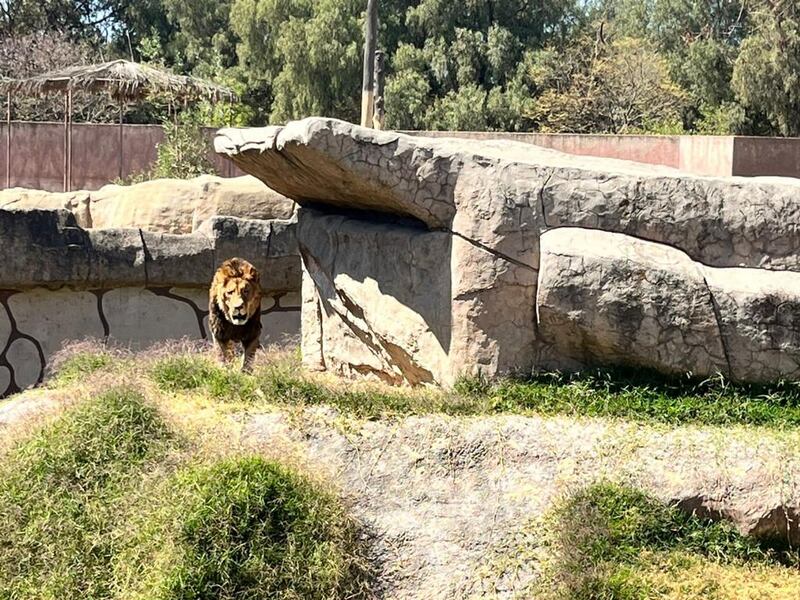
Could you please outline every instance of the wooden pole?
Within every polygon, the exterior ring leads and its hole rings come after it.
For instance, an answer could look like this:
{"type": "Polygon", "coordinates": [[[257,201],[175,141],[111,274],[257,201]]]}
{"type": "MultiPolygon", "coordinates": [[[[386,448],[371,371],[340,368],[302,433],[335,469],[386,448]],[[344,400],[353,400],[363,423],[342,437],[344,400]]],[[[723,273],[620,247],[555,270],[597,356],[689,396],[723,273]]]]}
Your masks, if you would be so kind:
{"type": "Polygon", "coordinates": [[[69,90],[68,95],[68,139],[67,150],[68,154],[67,159],[67,191],[71,191],[72,187],[72,160],[73,148],[72,139],[73,135],[72,120],[72,110],[73,106],[72,101],[72,90],[69,90]]]}
{"type": "Polygon", "coordinates": [[[63,191],[67,192],[68,168],[68,102],[68,94],[64,93],[64,132],[63,155],[63,191]]]}
{"type": "Polygon", "coordinates": [[[7,94],[6,131],[6,188],[10,188],[11,170],[11,98],[12,98],[10,90],[7,94]]]}
{"type": "Polygon", "coordinates": [[[362,93],[361,125],[367,127],[372,127],[374,108],[373,100],[374,96],[374,57],[377,43],[378,17],[378,0],[368,0],[365,28],[365,38],[363,72],[362,93]]]}
{"type": "Polygon", "coordinates": [[[123,175],[123,110],[124,103],[121,97],[120,99],[119,112],[119,128],[118,143],[119,147],[118,158],[118,178],[122,181],[123,175]]]}
{"type": "Polygon", "coordinates": [[[374,104],[373,127],[378,130],[383,130],[385,122],[384,88],[385,84],[385,53],[382,51],[376,51],[374,65],[375,78],[374,87],[374,104]]]}

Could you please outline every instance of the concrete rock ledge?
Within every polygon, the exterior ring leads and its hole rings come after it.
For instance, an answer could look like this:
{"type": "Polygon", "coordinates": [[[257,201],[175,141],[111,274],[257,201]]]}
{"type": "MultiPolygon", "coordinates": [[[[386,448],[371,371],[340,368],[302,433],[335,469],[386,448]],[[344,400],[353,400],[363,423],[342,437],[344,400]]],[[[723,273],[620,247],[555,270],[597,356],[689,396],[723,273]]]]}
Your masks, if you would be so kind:
{"type": "Polygon", "coordinates": [[[674,170],[610,159],[573,156],[521,143],[425,138],[371,130],[331,119],[313,118],[279,127],[220,130],[215,148],[271,188],[299,203],[298,245],[304,262],[303,352],[306,365],[348,375],[368,375],[396,383],[451,383],[461,374],[499,375],[545,368],[573,368],[590,364],[643,364],[666,372],[723,373],[740,380],[761,381],[798,377],[800,323],[796,293],[800,266],[800,182],[780,179],[702,178],[674,170]]]}
{"type": "Polygon", "coordinates": [[[124,186],[109,184],[96,191],[81,190],[61,193],[19,188],[0,190],[0,209],[66,209],[73,213],[80,227],[102,229],[139,227],[149,231],[180,234],[190,233],[198,229],[204,221],[214,216],[223,215],[254,219],[289,219],[294,211],[294,202],[261,185],[257,179],[249,176],[226,178],[209,175],[203,175],[192,179],[160,179],[124,186]]]}

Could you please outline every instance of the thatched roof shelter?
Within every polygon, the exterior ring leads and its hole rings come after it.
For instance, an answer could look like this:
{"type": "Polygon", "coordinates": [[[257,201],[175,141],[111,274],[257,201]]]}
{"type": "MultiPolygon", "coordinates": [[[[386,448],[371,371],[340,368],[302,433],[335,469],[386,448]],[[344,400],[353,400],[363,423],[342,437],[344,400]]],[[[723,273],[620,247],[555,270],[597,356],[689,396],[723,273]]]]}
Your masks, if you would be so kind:
{"type": "Polygon", "coordinates": [[[207,99],[213,102],[224,101],[232,102],[238,98],[231,89],[197,78],[173,74],[167,70],[144,64],[123,60],[115,60],[109,62],[86,65],[72,66],[24,79],[9,79],[0,77],[0,95],[5,96],[7,105],[6,116],[7,139],[6,144],[6,187],[10,187],[11,138],[11,97],[15,95],[36,96],[52,93],[62,93],[65,99],[64,144],[64,191],[70,190],[72,182],[72,92],[107,93],[119,104],[119,178],[123,172],[123,113],[125,103],[139,101],[152,96],[169,96],[171,106],[173,101],[187,102],[193,100],[207,99]]]}
{"type": "Polygon", "coordinates": [[[148,96],[166,94],[178,99],[208,99],[214,101],[235,100],[235,94],[228,88],[197,78],[173,74],[166,70],[148,65],[124,60],[115,60],[104,63],[74,66],[61,69],[24,79],[12,79],[0,80],[0,93],[8,93],[34,96],[52,93],[66,93],[72,91],[101,92],[105,91],[118,101],[136,101],[148,96]]]}

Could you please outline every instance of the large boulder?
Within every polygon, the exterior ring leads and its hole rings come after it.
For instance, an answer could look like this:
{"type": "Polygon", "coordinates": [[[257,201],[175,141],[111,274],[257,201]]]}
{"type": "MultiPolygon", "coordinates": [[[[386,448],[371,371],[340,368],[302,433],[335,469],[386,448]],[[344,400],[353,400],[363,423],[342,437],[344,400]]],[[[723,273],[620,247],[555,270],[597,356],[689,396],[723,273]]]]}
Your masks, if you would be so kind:
{"type": "Polygon", "coordinates": [[[191,233],[200,227],[203,222],[214,216],[228,216],[262,220],[290,218],[294,210],[294,203],[280,194],[263,186],[257,179],[247,176],[231,178],[204,175],[191,179],[158,179],[128,186],[107,185],[96,191],[81,191],[57,193],[17,188],[0,191],[0,209],[67,209],[75,215],[78,225],[84,228],[106,229],[111,228],[141,228],[148,231],[177,234],[191,233]]]}
{"type": "Polygon", "coordinates": [[[537,301],[542,365],[560,368],[568,358],[577,366],[592,364],[625,364],[654,368],[675,374],[690,372],[704,377],[719,372],[734,379],[747,381],[800,380],[800,273],[755,269],[707,267],[690,259],[687,254],[672,247],[620,234],[580,228],[557,228],[541,235],[542,252],[537,301]]]}
{"type": "Polygon", "coordinates": [[[72,213],[75,217],[78,225],[83,228],[92,228],[91,207],[91,192],[82,190],[73,192],[55,193],[42,190],[21,188],[11,188],[0,190],[0,209],[25,209],[56,210],[63,209],[72,213]]]}
{"type": "Polygon", "coordinates": [[[389,381],[450,383],[461,374],[499,375],[543,368],[573,368],[595,363],[643,365],[669,372],[723,373],[748,381],[797,376],[799,321],[795,320],[793,288],[800,263],[800,181],[695,177],[672,169],[609,159],[573,156],[534,146],[511,142],[433,139],[370,130],[336,120],[313,118],[279,127],[221,130],[215,148],[272,188],[300,204],[298,240],[304,267],[303,350],[307,365],[348,374],[369,374],[389,381]]]}

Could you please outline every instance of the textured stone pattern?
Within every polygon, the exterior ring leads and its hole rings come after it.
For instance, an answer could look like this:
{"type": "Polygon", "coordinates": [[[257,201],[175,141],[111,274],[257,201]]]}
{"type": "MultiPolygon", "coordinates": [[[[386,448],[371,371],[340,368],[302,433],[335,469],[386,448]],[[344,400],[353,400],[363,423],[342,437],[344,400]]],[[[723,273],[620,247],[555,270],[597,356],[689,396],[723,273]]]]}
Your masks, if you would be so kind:
{"type": "Polygon", "coordinates": [[[647,366],[670,373],[689,372],[702,376],[719,372],[748,382],[800,377],[800,290],[800,181],[776,178],[707,178],[688,175],[669,168],[567,154],[515,142],[432,139],[368,130],[336,120],[313,118],[279,127],[219,131],[215,148],[275,190],[300,203],[298,238],[304,264],[303,354],[307,365],[346,374],[376,376],[387,381],[452,383],[460,374],[498,375],[547,368],[574,368],[596,364],[647,366]]]}
{"type": "Polygon", "coordinates": [[[204,175],[189,180],[173,179],[152,180],[128,186],[107,185],[96,191],[82,190],[62,193],[20,188],[0,190],[0,209],[40,209],[44,210],[65,209],[73,213],[80,227],[101,229],[116,228],[140,228],[148,231],[179,234],[186,234],[197,230],[206,219],[221,215],[252,219],[289,219],[295,207],[292,201],[265,187],[252,176],[225,178],[209,175],[204,175]]]}
{"type": "Polygon", "coordinates": [[[235,255],[251,261],[261,272],[265,296],[262,304],[263,344],[277,343],[299,336],[301,268],[296,239],[296,223],[291,220],[257,220],[228,217],[211,217],[194,234],[182,235],[150,232],[139,229],[83,229],[73,214],[63,210],[0,210],[0,238],[6,251],[0,264],[0,398],[42,381],[49,359],[68,341],[95,338],[140,349],[166,339],[208,339],[208,285],[218,264],[235,255]]]}

